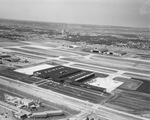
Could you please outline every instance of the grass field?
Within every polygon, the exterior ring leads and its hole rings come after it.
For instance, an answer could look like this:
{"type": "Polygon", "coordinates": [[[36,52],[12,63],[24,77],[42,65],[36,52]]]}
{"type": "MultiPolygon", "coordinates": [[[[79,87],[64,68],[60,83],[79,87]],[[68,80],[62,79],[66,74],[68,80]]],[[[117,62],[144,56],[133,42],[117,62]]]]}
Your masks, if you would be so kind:
{"type": "MultiPolygon", "coordinates": [[[[117,71],[104,68],[96,67],[86,65],[80,64],[75,64],[71,65],[71,66],[80,68],[92,70],[95,70],[99,72],[114,73],[117,72],[117,71]]],[[[105,75],[104,76],[105,78],[105,75]]]]}
{"type": "Polygon", "coordinates": [[[27,46],[29,47],[21,47],[27,50],[31,50],[32,51],[41,53],[41,52],[46,54],[51,55],[63,56],[67,57],[75,55],[76,54],[73,54],[70,52],[65,51],[56,49],[57,50],[53,49],[55,50],[50,49],[48,50],[36,47],[31,47],[27,46]]]}
{"type": "Polygon", "coordinates": [[[43,54],[43,51],[38,52],[25,50],[16,48],[7,48],[7,49],[16,51],[21,52],[32,54],[37,55],[48,57],[59,57],[57,56],[56,55],[57,54],[53,53],[50,55],[51,54],[47,54],[44,52],[43,54]],[[41,52],[41,53],[40,54],[40,52],[41,52]],[[55,54],[55,55],[54,55],[54,54],[55,54]]]}
{"type": "Polygon", "coordinates": [[[112,63],[105,64],[105,62],[101,61],[103,62],[97,61],[95,61],[83,59],[68,58],[62,58],[60,59],[72,62],[76,62],[80,63],[89,64],[101,67],[105,67],[109,69],[113,69],[127,71],[138,73],[148,74],[149,75],[150,74],[150,70],[140,69],[132,68],[124,66],[120,66],[116,63],[117,64],[110,64],[112,63]]]}
{"type": "Polygon", "coordinates": [[[142,75],[131,73],[125,72],[127,73],[124,73],[121,75],[133,78],[142,79],[150,81],[148,80],[150,80],[150,76],[142,75]]]}
{"type": "Polygon", "coordinates": [[[136,90],[139,92],[145,93],[150,95],[150,81],[148,81],[143,79],[131,78],[134,80],[139,80],[143,82],[143,84],[136,90]]]}
{"type": "Polygon", "coordinates": [[[41,60],[46,59],[46,58],[33,55],[26,54],[17,52],[10,52],[13,54],[22,56],[27,57],[32,59],[36,59],[41,60]]]}
{"type": "Polygon", "coordinates": [[[118,77],[114,78],[114,80],[124,82],[122,85],[117,88],[121,89],[130,90],[135,90],[140,87],[143,83],[142,81],[130,79],[121,77],[118,77]]]}
{"type": "Polygon", "coordinates": [[[15,41],[4,38],[0,38],[0,47],[13,46],[23,45],[25,43],[18,42],[20,41],[15,41]]]}
{"type": "Polygon", "coordinates": [[[119,110],[125,111],[131,113],[134,111],[139,110],[145,110],[150,108],[150,96],[147,96],[147,95],[134,92],[122,91],[124,92],[122,92],[117,95],[113,97],[105,103],[105,105],[119,110]]]}

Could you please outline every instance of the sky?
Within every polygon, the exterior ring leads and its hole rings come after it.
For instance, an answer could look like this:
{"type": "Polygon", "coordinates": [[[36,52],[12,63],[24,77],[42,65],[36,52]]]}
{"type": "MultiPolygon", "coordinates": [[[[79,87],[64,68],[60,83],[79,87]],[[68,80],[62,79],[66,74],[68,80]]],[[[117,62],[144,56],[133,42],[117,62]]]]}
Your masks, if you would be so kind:
{"type": "Polygon", "coordinates": [[[123,26],[136,27],[149,27],[150,29],[150,0],[0,0],[0,18],[12,19],[23,20],[42,21],[51,22],[72,23],[82,24],[86,24],[107,25],[123,26]]]}

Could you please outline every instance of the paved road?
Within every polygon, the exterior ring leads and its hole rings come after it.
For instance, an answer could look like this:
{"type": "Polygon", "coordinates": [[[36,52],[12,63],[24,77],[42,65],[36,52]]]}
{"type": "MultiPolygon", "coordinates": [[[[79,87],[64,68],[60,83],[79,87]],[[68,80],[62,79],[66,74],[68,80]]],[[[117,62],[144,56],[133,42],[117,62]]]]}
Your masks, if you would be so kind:
{"type": "Polygon", "coordinates": [[[11,82],[11,84],[10,85],[10,81],[13,81],[13,80],[2,77],[1,76],[0,82],[5,85],[12,87],[21,91],[26,92],[30,90],[30,93],[28,93],[42,98],[47,100],[52,101],[58,104],[62,105],[66,105],[72,108],[77,110],[92,111],[96,111],[102,116],[106,116],[104,117],[111,118],[113,120],[149,120],[149,119],[134,115],[123,112],[108,108],[104,106],[99,106],[101,105],[94,104],[84,101],[70,97],[53,92],[49,90],[45,90],[32,85],[30,85],[18,82],[19,83],[11,82]]]}

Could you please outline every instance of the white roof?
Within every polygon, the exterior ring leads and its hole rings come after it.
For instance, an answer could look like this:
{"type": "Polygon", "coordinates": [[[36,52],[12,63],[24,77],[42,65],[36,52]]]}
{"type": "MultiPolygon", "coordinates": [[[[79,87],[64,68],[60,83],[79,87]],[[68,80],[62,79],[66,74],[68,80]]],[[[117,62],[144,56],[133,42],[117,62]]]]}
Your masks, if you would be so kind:
{"type": "Polygon", "coordinates": [[[54,66],[47,64],[43,64],[39,65],[26,68],[21,68],[14,70],[17,72],[29,75],[32,75],[33,73],[33,72],[45,69],[54,67],[54,66]]]}
{"type": "Polygon", "coordinates": [[[100,77],[96,78],[92,80],[87,82],[88,84],[99,87],[106,88],[107,93],[108,92],[111,92],[112,91],[118,87],[123,84],[123,82],[112,80],[108,80],[104,78],[98,78],[100,77]]]}
{"type": "Polygon", "coordinates": [[[68,45],[71,46],[75,48],[76,47],[80,47],[76,45],[68,45]]]}
{"type": "Polygon", "coordinates": [[[25,103],[30,103],[34,101],[26,98],[22,99],[21,102],[25,103]]]}

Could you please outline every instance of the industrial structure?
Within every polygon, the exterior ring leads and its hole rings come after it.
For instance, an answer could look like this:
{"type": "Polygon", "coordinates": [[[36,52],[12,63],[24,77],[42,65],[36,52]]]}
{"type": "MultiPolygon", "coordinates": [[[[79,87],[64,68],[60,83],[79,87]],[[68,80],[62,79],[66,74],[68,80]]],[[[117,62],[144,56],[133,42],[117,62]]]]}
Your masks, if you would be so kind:
{"type": "Polygon", "coordinates": [[[120,56],[126,55],[127,53],[123,51],[118,51],[120,50],[117,51],[113,51],[113,55],[120,56]]]}
{"type": "Polygon", "coordinates": [[[98,48],[100,49],[97,48],[93,48],[95,49],[91,50],[91,52],[98,53],[99,53],[103,54],[108,52],[108,49],[104,48],[98,48]]]}
{"type": "Polygon", "coordinates": [[[34,75],[44,79],[52,79],[54,81],[58,82],[73,81],[77,81],[75,82],[81,81],[86,79],[91,78],[95,76],[95,73],[88,71],[83,70],[69,67],[63,66],[58,66],[50,68],[37,71],[34,72],[34,75]]]}
{"type": "Polygon", "coordinates": [[[44,118],[52,116],[58,116],[63,115],[63,111],[61,110],[57,110],[53,111],[47,111],[41,112],[33,113],[28,117],[31,118],[44,118]]]}
{"type": "Polygon", "coordinates": [[[0,54],[0,59],[3,60],[11,62],[17,62],[21,59],[18,57],[7,54],[0,54]]]}

